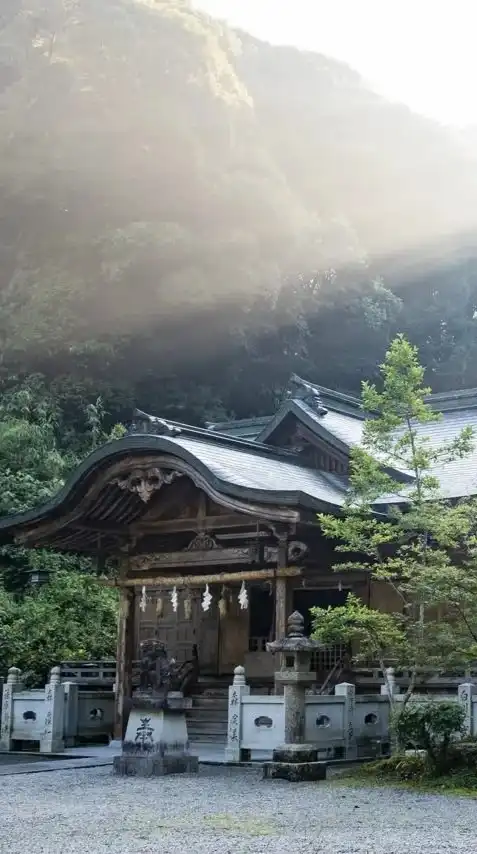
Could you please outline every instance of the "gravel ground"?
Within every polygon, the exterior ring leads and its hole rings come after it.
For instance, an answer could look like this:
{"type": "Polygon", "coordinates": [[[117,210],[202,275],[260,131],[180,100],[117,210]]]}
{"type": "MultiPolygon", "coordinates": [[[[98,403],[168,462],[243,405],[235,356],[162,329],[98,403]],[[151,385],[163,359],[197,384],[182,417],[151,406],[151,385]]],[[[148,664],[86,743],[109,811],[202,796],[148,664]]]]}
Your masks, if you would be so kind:
{"type": "Polygon", "coordinates": [[[472,799],[451,798],[380,789],[354,789],[331,783],[289,784],[279,781],[262,781],[256,769],[201,768],[198,777],[173,777],[149,780],[114,777],[110,768],[98,768],[4,777],[0,779],[0,800],[2,808],[0,851],[6,854],[129,854],[178,854],[196,852],[228,854],[312,854],[440,854],[477,851],[476,801],[472,799]]]}

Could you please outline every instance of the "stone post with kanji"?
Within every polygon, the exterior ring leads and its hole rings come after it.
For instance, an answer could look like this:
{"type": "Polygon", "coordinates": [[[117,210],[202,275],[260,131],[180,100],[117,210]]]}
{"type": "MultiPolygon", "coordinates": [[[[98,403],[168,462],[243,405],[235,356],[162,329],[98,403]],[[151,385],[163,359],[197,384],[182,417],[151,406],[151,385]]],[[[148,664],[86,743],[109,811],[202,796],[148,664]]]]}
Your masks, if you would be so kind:
{"type": "Polygon", "coordinates": [[[11,667],[8,672],[7,681],[3,688],[1,716],[0,733],[0,751],[5,752],[13,751],[12,731],[13,733],[13,709],[14,695],[23,689],[21,681],[21,672],[19,668],[11,667]]]}
{"type": "Polygon", "coordinates": [[[45,688],[44,715],[44,725],[40,740],[40,752],[45,753],[58,753],[64,751],[64,734],[65,692],[63,683],[61,685],[61,673],[59,667],[53,667],[50,673],[49,681],[45,688]]]}
{"type": "Polygon", "coordinates": [[[473,736],[475,727],[473,718],[474,712],[474,697],[477,697],[477,685],[470,683],[465,683],[458,686],[458,699],[465,713],[464,723],[463,723],[465,735],[468,736],[473,736]]]}
{"type": "Polygon", "coordinates": [[[238,762],[248,758],[248,751],[243,751],[240,746],[242,733],[242,697],[250,695],[250,687],[246,684],[245,671],[242,666],[237,666],[234,671],[233,685],[229,686],[228,709],[228,726],[227,745],[225,751],[225,760],[228,762],[238,762]]]}
{"type": "Polygon", "coordinates": [[[357,759],[357,743],[354,730],[354,720],[356,693],[355,685],[343,682],[336,685],[334,690],[335,696],[339,696],[344,698],[343,720],[345,740],[345,755],[346,759],[357,759]]]}

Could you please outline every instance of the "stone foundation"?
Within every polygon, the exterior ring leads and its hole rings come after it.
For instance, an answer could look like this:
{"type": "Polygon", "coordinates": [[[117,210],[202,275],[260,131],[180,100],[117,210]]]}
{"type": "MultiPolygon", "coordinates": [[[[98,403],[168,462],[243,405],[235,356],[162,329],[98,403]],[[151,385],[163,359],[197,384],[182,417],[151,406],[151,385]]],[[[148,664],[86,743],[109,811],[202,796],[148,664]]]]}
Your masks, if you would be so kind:
{"type": "Polygon", "coordinates": [[[264,763],[263,770],[263,779],[282,779],[292,782],[306,782],[326,779],[326,763],[318,760],[318,751],[315,746],[303,744],[291,744],[281,746],[273,751],[273,761],[264,763]]]}
{"type": "Polygon", "coordinates": [[[326,763],[318,761],[307,763],[285,763],[272,761],[264,764],[263,769],[263,779],[282,779],[291,782],[305,782],[326,780],[326,763]]]}
{"type": "Polygon", "coordinates": [[[183,753],[183,755],[165,755],[167,756],[153,755],[124,754],[114,757],[113,764],[114,773],[125,776],[153,777],[158,776],[163,776],[171,774],[194,773],[198,773],[198,757],[183,753]]]}

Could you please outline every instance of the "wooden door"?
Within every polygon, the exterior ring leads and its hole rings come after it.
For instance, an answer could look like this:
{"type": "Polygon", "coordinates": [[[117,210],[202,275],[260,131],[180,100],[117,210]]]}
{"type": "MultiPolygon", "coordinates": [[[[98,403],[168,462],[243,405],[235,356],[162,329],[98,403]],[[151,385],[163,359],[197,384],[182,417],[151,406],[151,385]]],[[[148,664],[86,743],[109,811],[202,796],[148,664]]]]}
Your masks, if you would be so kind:
{"type": "Polygon", "coordinates": [[[204,613],[201,606],[201,591],[192,591],[192,612],[191,619],[186,619],[184,612],[184,595],[180,593],[177,612],[173,611],[171,600],[171,591],[149,591],[146,612],[137,611],[137,649],[142,641],[156,637],[166,645],[168,656],[173,657],[180,663],[191,659],[193,654],[193,646],[197,645],[201,675],[217,675],[219,667],[219,647],[217,602],[214,597],[210,610],[204,613]],[[156,605],[159,595],[162,600],[162,616],[158,616],[156,605]]]}
{"type": "Polygon", "coordinates": [[[169,591],[153,592],[148,590],[148,600],[145,613],[139,610],[138,615],[138,645],[143,641],[155,637],[164,643],[169,657],[175,658],[177,662],[182,663],[192,658],[194,644],[198,644],[198,633],[200,617],[197,602],[193,597],[191,618],[186,620],[183,598],[179,594],[178,612],[174,612],[169,591]],[[159,595],[162,600],[162,615],[157,614],[157,599],[159,595]]]}
{"type": "Polygon", "coordinates": [[[219,622],[219,669],[220,675],[232,675],[236,666],[244,664],[249,644],[249,611],[240,609],[236,594],[230,601],[227,614],[219,622]]]}

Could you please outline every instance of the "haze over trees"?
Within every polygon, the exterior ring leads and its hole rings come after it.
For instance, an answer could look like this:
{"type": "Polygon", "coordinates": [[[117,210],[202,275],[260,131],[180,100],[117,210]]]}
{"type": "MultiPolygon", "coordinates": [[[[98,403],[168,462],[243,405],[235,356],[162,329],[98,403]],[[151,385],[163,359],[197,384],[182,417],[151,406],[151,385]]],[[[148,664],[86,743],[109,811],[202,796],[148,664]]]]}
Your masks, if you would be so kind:
{"type": "Polygon", "coordinates": [[[357,390],[363,377],[372,375],[390,338],[400,329],[418,346],[435,390],[477,384],[475,352],[476,272],[471,235],[477,215],[477,165],[470,146],[446,129],[374,94],[351,68],[326,57],[268,45],[195,12],[184,0],[4,0],[0,17],[0,327],[3,381],[16,386],[32,373],[42,374],[62,409],[68,429],[79,430],[85,405],[102,395],[112,423],[128,416],[133,400],[145,408],[196,422],[233,412],[241,417],[268,410],[293,369],[328,386],[357,390]]]}

